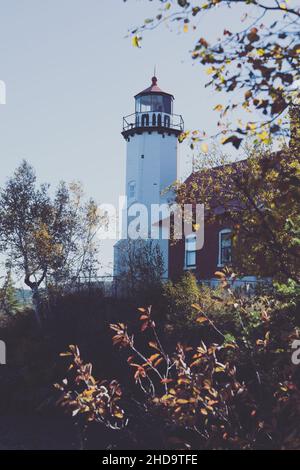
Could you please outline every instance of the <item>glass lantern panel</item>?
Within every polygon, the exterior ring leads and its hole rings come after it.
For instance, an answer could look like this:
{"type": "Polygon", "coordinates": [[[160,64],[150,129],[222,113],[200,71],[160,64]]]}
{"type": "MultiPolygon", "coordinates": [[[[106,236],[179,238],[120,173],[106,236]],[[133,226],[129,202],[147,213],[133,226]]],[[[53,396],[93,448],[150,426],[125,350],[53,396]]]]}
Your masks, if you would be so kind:
{"type": "Polygon", "coordinates": [[[155,112],[161,112],[169,114],[172,114],[172,96],[167,96],[156,94],[150,94],[148,95],[143,95],[136,98],[136,113],[155,112]]]}

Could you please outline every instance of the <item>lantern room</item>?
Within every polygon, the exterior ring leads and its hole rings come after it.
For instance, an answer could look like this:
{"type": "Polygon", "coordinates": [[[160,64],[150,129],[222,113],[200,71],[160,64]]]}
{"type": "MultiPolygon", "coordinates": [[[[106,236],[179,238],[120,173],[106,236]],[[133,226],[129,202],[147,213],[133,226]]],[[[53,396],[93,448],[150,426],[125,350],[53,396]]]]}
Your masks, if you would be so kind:
{"type": "Polygon", "coordinates": [[[153,76],[152,81],[152,86],[138,94],[135,98],[136,102],[136,113],[151,112],[160,112],[169,114],[173,114],[173,103],[174,97],[170,94],[163,92],[157,85],[157,78],[153,76]]]}
{"type": "Polygon", "coordinates": [[[146,131],[153,131],[155,130],[160,133],[168,132],[178,135],[184,130],[184,125],[182,117],[173,113],[173,106],[174,96],[161,90],[157,83],[157,77],[154,76],[150,87],[137,94],[135,97],[135,113],[132,114],[123,118],[123,135],[126,140],[132,135],[146,131]]]}

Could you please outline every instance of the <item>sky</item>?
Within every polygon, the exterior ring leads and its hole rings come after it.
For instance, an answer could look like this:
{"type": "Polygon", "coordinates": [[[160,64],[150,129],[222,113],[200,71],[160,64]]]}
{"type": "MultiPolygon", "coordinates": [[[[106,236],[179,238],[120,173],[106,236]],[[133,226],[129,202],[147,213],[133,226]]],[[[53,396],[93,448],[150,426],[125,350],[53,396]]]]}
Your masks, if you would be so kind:
{"type": "MultiPolygon", "coordinates": [[[[226,27],[240,28],[240,11],[232,12],[225,10],[201,23],[196,34],[184,33],[175,26],[172,34],[165,26],[147,33],[143,40],[141,49],[132,47],[131,40],[125,37],[129,28],[142,24],[144,19],[155,14],[160,2],[143,0],[81,0],[0,0],[0,79],[6,83],[6,105],[0,105],[0,186],[24,158],[34,166],[40,182],[49,182],[55,186],[61,180],[82,182],[87,196],[92,197],[99,203],[116,203],[120,194],[124,194],[126,143],[121,135],[122,117],[134,111],[134,95],[150,85],[155,64],[160,88],[175,95],[175,114],[183,114],[186,128],[216,131],[217,115],[212,109],[221,100],[212,90],[204,86],[208,78],[203,69],[192,62],[189,53],[199,35],[212,39],[226,27]]],[[[191,151],[184,145],[181,150],[180,175],[185,174],[192,159],[191,151]]],[[[111,259],[111,244],[102,247],[103,272],[108,272],[111,259]]]]}

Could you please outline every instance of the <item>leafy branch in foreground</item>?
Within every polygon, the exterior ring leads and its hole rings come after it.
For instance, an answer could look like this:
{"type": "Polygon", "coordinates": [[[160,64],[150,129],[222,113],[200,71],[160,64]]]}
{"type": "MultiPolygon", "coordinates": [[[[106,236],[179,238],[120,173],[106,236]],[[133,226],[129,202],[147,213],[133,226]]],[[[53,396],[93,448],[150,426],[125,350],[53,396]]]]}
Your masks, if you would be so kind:
{"type": "Polygon", "coordinates": [[[58,402],[62,406],[71,410],[73,418],[78,415],[82,416],[87,423],[94,422],[100,423],[113,430],[121,430],[126,424],[124,417],[124,412],[120,406],[119,402],[122,396],[122,392],[118,382],[114,380],[110,382],[106,381],[98,381],[92,376],[92,364],[84,364],[80,356],[79,348],[70,344],[68,352],[60,354],[63,356],[69,356],[72,361],[70,365],[68,378],[64,379],[61,384],[56,384],[55,388],[62,392],[62,395],[58,402]]]}
{"type": "MultiPolygon", "coordinates": [[[[230,143],[238,148],[246,135],[253,135],[258,142],[269,143],[272,135],[286,134],[288,122],[285,118],[285,111],[300,98],[298,81],[300,77],[300,4],[293,6],[293,2],[273,0],[269,2],[254,0],[216,0],[198,1],[176,0],[170,1],[160,0],[163,5],[154,17],[146,19],[142,25],[131,30],[134,46],[140,46],[143,33],[166,23],[170,26],[175,24],[182,32],[194,31],[201,27],[204,21],[207,22],[207,15],[218,15],[221,9],[228,9],[233,13],[240,14],[240,6],[244,7],[243,15],[240,23],[242,27],[236,31],[231,31],[226,26],[214,43],[203,37],[199,38],[192,51],[192,59],[204,66],[209,79],[207,86],[211,86],[218,92],[234,93],[234,99],[225,104],[219,103],[213,109],[219,113],[219,133],[223,144],[230,143]],[[227,123],[228,115],[239,109],[252,113],[253,119],[239,120],[237,127],[227,123]]],[[[206,138],[205,132],[195,131],[192,135],[188,132],[182,135],[182,139],[190,136],[193,144],[206,138]]]]}
{"type": "MultiPolygon", "coordinates": [[[[152,308],[139,308],[140,322],[140,331],[144,340],[136,339],[125,324],[117,323],[110,326],[114,333],[113,344],[126,352],[128,365],[132,370],[137,389],[131,389],[127,381],[129,392],[123,395],[118,382],[98,382],[91,375],[91,365],[83,363],[78,349],[73,345],[69,354],[72,360],[68,378],[58,387],[63,393],[59,403],[73,414],[75,420],[85,425],[91,422],[97,422],[113,430],[121,430],[138,441],[141,430],[138,426],[152,426],[161,441],[162,448],[190,449],[195,448],[236,448],[287,447],[292,448],[298,445],[295,407],[300,400],[299,390],[293,376],[293,367],[281,343],[286,341],[273,330],[272,322],[275,309],[261,310],[261,324],[255,337],[250,341],[245,322],[247,312],[243,312],[243,299],[229,288],[235,277],[221,271],[218,276],[231,297],[233,305],[239,315],[244,332],[242,338],[233,341],[222,332],[199,303],[193,306],[199,315],[197,322],[204,328],[211,328],[222,338],[223,344],[212,343],[208,345],[201,341],[197,347],[191,347],[179,342],[171,354],[161,342],[152,315],[152,308]]],[[[288,331],[291,339],[295,332],[291,326],[288,331]]]]}

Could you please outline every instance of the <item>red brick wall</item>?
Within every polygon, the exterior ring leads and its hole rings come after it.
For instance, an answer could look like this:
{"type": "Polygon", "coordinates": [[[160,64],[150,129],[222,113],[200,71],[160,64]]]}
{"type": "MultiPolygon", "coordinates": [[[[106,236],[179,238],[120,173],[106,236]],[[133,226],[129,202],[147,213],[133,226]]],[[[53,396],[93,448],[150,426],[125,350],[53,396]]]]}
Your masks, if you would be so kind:
{"type": "MultiPolygon", "coordinates": [[[[219,234],[220,230],[229,227],[217,222],[212,224],[205,224],[204,237],[204,245],[202,249],[197,252],[196,259],[196,268],[190,271],[194,272],[197,278],[202,279],[209,279],[216,276],[213,275],[218,269],[219,234]]],[[[184,268],[185,262],[184,258],[185,254],[185,241],[184,240],[179,240],[175,243],[170,243],[169,262],[169,277],[175,280],[181,277],[185,270],[184,268]]]]}

